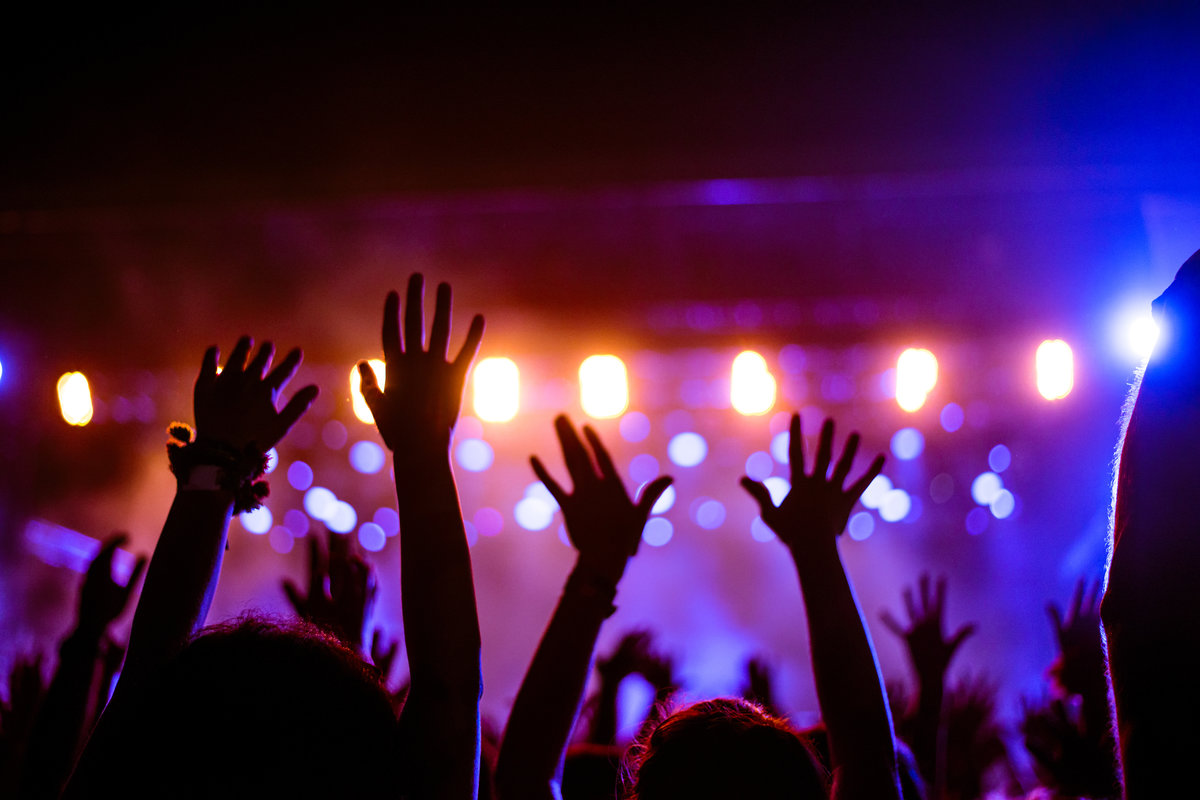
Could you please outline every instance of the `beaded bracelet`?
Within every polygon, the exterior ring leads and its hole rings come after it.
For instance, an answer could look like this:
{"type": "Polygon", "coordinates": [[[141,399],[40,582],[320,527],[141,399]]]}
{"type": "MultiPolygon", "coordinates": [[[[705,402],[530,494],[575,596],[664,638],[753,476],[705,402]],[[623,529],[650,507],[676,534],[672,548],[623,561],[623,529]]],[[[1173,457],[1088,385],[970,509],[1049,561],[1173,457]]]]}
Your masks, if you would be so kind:
{"type": "Polygon", "coordinates": [[[268,465],[268,456],[251,443],[241,450],[223,442],[205,437],[197,437],[191,426],[181,422],[173,422],[168,427],[167,451],[170,469],[183,489],[221,489],[234,494],[234,513],[241,513],[259,508],[269,493],[268,482],[261,479],[268,465]]]}

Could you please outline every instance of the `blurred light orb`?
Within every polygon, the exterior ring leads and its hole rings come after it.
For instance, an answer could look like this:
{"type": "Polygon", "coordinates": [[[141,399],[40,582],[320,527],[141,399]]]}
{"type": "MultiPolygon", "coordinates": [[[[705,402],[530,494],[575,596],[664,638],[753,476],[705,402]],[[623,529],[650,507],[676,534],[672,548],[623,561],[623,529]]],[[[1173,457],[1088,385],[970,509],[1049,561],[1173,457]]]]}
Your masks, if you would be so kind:
{"type": "Polygon", "coordinates": [[[459,465],[470,472],[479,472],[487,470],[493,464],[494,454],[492,447],[483,439],[464,439],[455,449],[455,456],[459,465]]]}
{"type": "Polygon", "coordinates": [[[912,501],[907,492],[902,489],[895,488],[885,493],[881,501],[878,510],[880,518],[888,522],[898,522],[907,517],[912,508],[912,501]]]}
{"type": "Polygon", "coordinates": [[[503,527],[503,517],[499,511],[490,507],[483,507],[476,511],[473,517],[474,524],[480,535],[487,537],[498,535],[501,531],[503,527]]]}
{"type": "Polygon", "coordinates": [[[325,521],[328,528],[336,533],[345,534],[353,530],[357,524],[357,514],[353,506],[344,501],[337,501],[330,516],[325,521]]]}
{"type": "Polygon", "coordinates": [[[622,436],[627,442],[634,443],[640,442],[647,438],[651,430],[651,422],[646,414],[636,411],[631,411],[622,416],[619,423],[619,429],[622,436]]]}
{"type": "Polygon", "coordinates": [[[1004,472],[1011,464],[1011,452],[1004,444],[998,444],[989,451],[988,458],[988,463],[991,470],[997,473],[1004,472]]]}
{"type": "Polygon", "coordinates": [[[593,355],[584,360],[579,368],[580,396],[581,405],[585,413],[594,418],[601,419],[614,418],[624,413],[628,406],[629,400],[628,376],[624,363],[616,355],[593,355]]]}
{"type": "Polygon", "coordinates": [[[348,432],[345,426],[340,422],[336,420],[330,420],[322,427],[322,440],[327,447],[333,450],[338,450],[345,446],[348,439],[348,432]]]}
{"type": "Polygon", "coordinates": [[[279,459],[276,448],[273,447],[266,452],[267,464],[264,474],[270,474],[274,472],[278,465],[279,459]]]}
{"type": "Polygon", "coordinates": [[[303,512],[297,509],[291,509],[284,513],[283,524],[295,538],[304,537],[308,533],[310,526],[309,517],[303,512]]]}
{"type": "Polygon", "coordinates": [[[896,371],[896,401],[901,408],[910,413],[919,410],[925,403],[928,395],[936,385],[938,380],[938,361],[930,350],[919,348],[910,348],[903,351],[897,360],[896,371]]]}
{"type": "Polygon", "coordinates": [[[907,427],[899,430],[891,437],[890,448],[893,454],[900,460],[912,460],[917,458],[923,453],[925,442],[923,435],[916,429],[911,427],[907,427]]]}
{"type": "Polygon", "coordinates": [[[660,547],[668,543],[673,536],[673,525],[669,520],[663,517],[653,517],[647,521],[642,533],[642,540],[647,544],[654,547],[660,547]]]}
{"type": "Polygon", "coordinates": [[[952,433],[958,431],[962,426],[965,420],[965,415],[962,407],[955,403],[951,402],[944,406],[939,415],[939,420],[942,427],[946,432],[952,433]]]}
{"type": "Polygon", "coordinates": [[[380,526],[373,522],[366,522],[359,526],[358,535],[358,540],[362,547],[368,551],[373,552],[380,552],[385,546],[387,537],[384,531],[380,526]]]}
{"type": "Polygon", "coordinates": [[[733,361],[731,374],[730,395],[731,406],[742,415],[755,416],[765,414],[774,406],[777,389],[776,380],[771,374],[762,355],[754,351],[747,350],[739,354],[733,361]]]}
{"type": "Polygon", "coordinates": [[[317,520],[326,521],[336,512],[337,499],[333,492],[326,488],[318,486],[314,486],[305,493],[303,503],[305,510],[309,516],[317,520]]]}
{"type": "Polygon", "coordinates": [[[862,506],[869,509],[878,509],[884,500],[885,496],[893,489],[893,485],[890,479],[886,476],[881,474],[875,477],[863,493],[860,499],[862,506]]]}
{"type": "MultiPolygon", "coordinates": [[[[361,391],[361,377],[356,363],[351,369],[349,378],[353,413],[362,423],[373,424],[374,420],[361,391]]],[[[378,385],[382,388],[386,386],[386,366],[383,360],[377,358],[368,360],[369,365],[376,377],[378,385]]]]}
{"type": "Polygon", "coordinates": [[[73,426],[85,426],[93,419],[94,410],[90,388],[87,378],[80,372],[67,372],[57,380],[57,393],[62,417],[69,424],[73,426]]]}
{"type": "Polygon", "coordinates": [[[513,515],[516,522],[523,528],[530,531],[540,531],[549,526],[553,519],[555,509],[540,498],[526,496],[515,505],[513,515]]]}
{"type": "Polygon", "coordinates": [[[250,511],[243,512],[239,518],[243,528],[247,531],[253,534],[260,535],[265,534],[272,529],[273,521],[273,517],[269,509],[265,505],[250,511]]]}
{"type": "Polygon", "coordinates": [[[312,469],[305,461],[295,461],[289,466],[286,474],[289,485],[298,491],[305,491],[311,486],[314,478],[314,474],[312,469]]]}
{"type": "Polygon", "coordinates": [[[519,411],[520,399],[520,373],[515,361],[505,357],[490,357],[482,360],[474,367],[472,375],[473,391],[473,405],[476,417],[484,421],[501,423],[511,421],[519,411]]]}
{"type": "Polygon", "coordinates": [[[1006,519],[1012,515],[1015,510],[1016,500],[1012,492],[1006,489],[1001,489],[989,504],[989,508],[993,516],[998,519],[1006,519]]]}
{"type": "Polygon", "coordinates": [[[791,488],[790,482],[786,479],[780,476],[773,476],[767,478],[762,482],[768,492],[773,503],[777,506],[785,499],[791,488]]]}
{"type": "Polygon", "coordinates": [[[1129,322],[1127,338],[1129,343],[1129,349],[1141,360],[1147,360],[1152,354],[1160,334],[1160,328],[1149,312],[1144,315],[1129,322]]]}
{"type": "Polygon", "coordinates": [[[699,465],[705,460],[708,450],[707,442],[700,434],[693,432],[683,432],[672,437],[668,444],[668,456],[675,465],[682,467],[693,467],[699,465]]]}
{"type": "Polygon", "coordinates": [[[852,515],[849,520],[847,526],[847,532],[853,540],[862,541],[870,537],[875,529],[875,522],[871,513],[866,511],[859,511],[852,515]]]}
{"type": "Polygon", "coordinates": [[[356,443],[350,448],[349,459],[352,466],[356,471],[362,474],[376,474],[383,468],[385,461],[385,455],[383,449],[374,442],[364,440],[356,443]]]}
{"type": "Polygon", "coordinates": [[[767,542],[775,539],[776,535],[772,529],[762,520],[761,516],[757,516],[751,521],[750,530],[751,536],[755,541],[762,542],[767,542]]]}
{"type": "Polygon", "coordinates": [[[279,526],[275,526],[270,531],[268,535],[268,542],[270,547],[276,552],[280,554],[286,554],[291,552],[294,547],[294,538],[290,530],[285,527],[279,526]]]}
{"type": "Polygon", "coordinates": [[[664,514],[672,508],[677,498],[675,487],[673,485],[668,487],[656,501],[652,507],[650,514],[655,515],[664,514]]]}
{"type": "Polygon", "coordinates": [[[1059,400],[1068,396],[1072,390],[1074,381],[1073,353],[1069,345],[1061,339],[1044,340],[1037,349],[1035,361],[1036,365],[1036,382],[1039,393],[1047,400],[1059,400]]]}
{"type": "Polygon", "coordinates": [[[557,510],[559,507],[557,502],[547,487],[540,481],[533,481],[527,485],[523,493],[523,497],[539,499],[553,510],[557,510]]]}
{"type": "Polygon", "coordinates": [[[1114,348],[1134,362],[1144,362],[1150,357],[1161,334],[1161,330],[1151,311],[1150,298],[1137,297],[1131,300],[1113,316],[1110,326],[1110,340],[1114,348]]]}
{"type": "Polygon", "coordinates": [[[745,475],[753,480],[760,481],[764,480],[772,474],[774,467],[774,461],[771,455],[762,451],[757,451],[749,456],[745,463],[745,475]]]}
{"type": "Polygon", "coordinates": [[[966,515],[965,524],[967,530],[969,534],[976,536],[984,532],[988,527],[990,516],[989,512],[983,508],[974,508],[966,515]]]}
{"type": "Polygon", "coordinates": [[[647,454],[640,454],[631,458],[629,469],[629,475],[631,480],[640,484],[648,482],[652,480],[659,475],[659,462],[654,456],[647,454]]]}
{"type": "Polygon", "coordinates": [[[387,537],[395,536],[399,531],[399,517],[397,511],[390,507],[381,507],[376,510],[371,520],[382,529],[387,537]]]}
{"type": "Polygon", "coordinates": [[[769,449],[772,456],[778,463],[783,464],[789,463],[790,434],[787,430],[773,436],[770,443],[769,449]]]}
{"type": "Polygon", "coordinates": [[[702,528],[709,530],[714,530],[718,528],[724,523],[726,516],[725,506],[720,501],[713,499],[708,499],[701,503],[696,509],[694,521],[702,528]]]}
{"type": "Polygon", "coordinates": [[[980,474],[972,481],[971,494],[975,502],[982,506],[990,505],[1004,488],[1002,479],[996,473],[988,471],[980,474]]]}

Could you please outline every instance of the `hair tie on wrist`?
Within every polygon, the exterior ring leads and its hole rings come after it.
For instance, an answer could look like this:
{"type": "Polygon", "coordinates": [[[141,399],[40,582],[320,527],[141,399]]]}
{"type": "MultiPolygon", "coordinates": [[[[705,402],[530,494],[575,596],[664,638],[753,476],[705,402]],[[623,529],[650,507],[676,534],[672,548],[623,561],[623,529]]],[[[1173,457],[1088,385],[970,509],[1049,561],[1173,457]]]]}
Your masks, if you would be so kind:
{"type": "Polygon", "coordinates": [[[181,488],[205,489],[216,487],[234,494],[234,513],[241,513],[259,508],[269,493],[269,485],[262,477],[268,465],[268,456],[251,443],[240,450],[226,443],[206,437],[197,437],[193,428],[183,422],[172,422],[166,429],[170,438],[167,444],[169,465],[181,488]],[[211,482],[215,476],[215,486],[190,486],[194,469],[204,467],[216,467],[216,476],[205,475],[211,482]]]}

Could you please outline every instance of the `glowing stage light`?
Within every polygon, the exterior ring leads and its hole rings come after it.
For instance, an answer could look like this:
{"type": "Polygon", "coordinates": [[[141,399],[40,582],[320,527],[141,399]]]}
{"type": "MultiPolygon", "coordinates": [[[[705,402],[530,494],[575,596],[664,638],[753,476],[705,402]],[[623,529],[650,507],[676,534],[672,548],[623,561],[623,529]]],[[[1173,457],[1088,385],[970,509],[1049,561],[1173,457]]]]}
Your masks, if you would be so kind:
{"type": "Polygon", "coordinates": [[[85,376],[79,372],[70,372],[61,376],[57,383],[57,390],[61,413],[65,421],[71,425],[78,426],[83,426],[89,423],[93,416],[93,406],[89,384],[85,376]]]}
{"type": "Polygon", "coordinates": [[[1114,314],[1109,325],[1111,346],[1133,361],[1144,362],[1150,357],[1160,335],[1160,328],[1151,311],[1149,297],[1131,299],[1114,314]]]}
{"type": "Polygon", "coordinates": [[[1036,381],[1038,390],[1042,396],[1048,400],[1059,400],[1068,396],[1073,389],[1073,354],[1069,345],[1061,339],[1044,340],[1039,346],[1036,353],[1036,381]]]}
{"type": "MultiPolygon", "coordinates": [[[[367,424],[374,424],[374,419],[361,392],[361,378],[356,364],[350,371],[350,384],[353,414],[361,421],[367,424]]],[[[384,360],[371,358],[368,362],[376,377],[378,383],[381,387],[385,385],[386,379],[386,372],[384,360]]]]}
{"type": "Polygon", "coordinates": [[[897,361],[896,372],[896,399],[899,406],[905,411],[914,412],[918,410],[924,405],[928,395],[938,383],[938,362],[933,353],[926,349],[909,348],[902,352],[897,361]]]}
{"type": "Polygon", "coordinates": [[[732,406],[742,415],[759,415],[767,413],[774,405],[776,397],[776,381],[769,371],[765,360],[759,353],[752,351],[744,351],[735,358],[732,369],[730,396],[732,406]]]}
{"type": "Polygon", "coordinates": [[[594,355],[584,360],[579,370],[581,404],[585,413],[594,418],[603,419],[616,417],[622,414],[628,406],[629,394],[627,372],[624,364],[618,357],[611,355],[594,355]]]}
{"type": "Polygon", "coordinates": [[[519,409],[520,378],[518,367],[511,359],[503,357],[492,357],[482,360],[473,370],[473,403],[476,416],[485,421],[492,422],[508,422],[515,417],[519,409]]]}

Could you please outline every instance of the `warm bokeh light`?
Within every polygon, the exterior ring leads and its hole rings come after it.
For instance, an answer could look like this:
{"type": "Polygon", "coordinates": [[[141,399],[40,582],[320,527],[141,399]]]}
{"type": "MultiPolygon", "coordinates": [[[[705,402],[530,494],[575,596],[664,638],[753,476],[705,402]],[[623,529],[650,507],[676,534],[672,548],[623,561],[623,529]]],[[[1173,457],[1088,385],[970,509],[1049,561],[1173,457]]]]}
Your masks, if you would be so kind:
{"type": "Polygon", "coordinates": [[[628,406],[629,400],[628,378],[626,368],[621,359],[613,355],[594,355],[584,360],[579,369],[580,391],[581,404],[585,413],[594,418],[600,419],[613,418],[622,414],[628,406]]]}
{"type": "MultiPolygon", "coordinates": [[[[355,416],[361,421],[368,424],[374,424],[374,419],[361,392],[361,377],[356,364],[351,370],[350,379],[352,406],[355,416]]],[[[380,359],[369,359],[369,364],[376,376],[377,382],[381,387],[385,385],[386,370],[384,361],[380,359]]]]}
{"type": "Polygon", "coordinates": [[[1072,390],[1074,381],[1073,354],[1069,345],[1061,339],[1044,340],[1039,346],[1036,353],[1036,382],[1039,393],[1048,400],[1058,400],[1067,397],[1072,390]]]}
{"type": "Polygon", "coordinates": [[[898,357],[896,369],[896,399],[899,406],[905,411],[914,412],[923,407],[928,395],[937,384],[938,376],[938,362],[933,353],[926,349],[908,348],[898,357]]]}
{"type": "Polygon", "coordinates": [[[71,425],[80,426],[88,424],[93,416],[93,404],[89,385],[85,376],[79,372],[70,372],[61,376],[57,383],[57,390],[61,413],[65,421],[71,425]]]}
{"type": "Polygon", "coordinates": [[[776,397],[776,380],[771,374],[764,359],[759,353],[752,351],[744,351],[735,358],[732,368],[730,398],[733,408],[743,415],[761,415],[767,413],[774,405],[776,397]]]}
{"type": "Polygon", "coordinates": [[[520,378],[518,367],[511,359],[504,357],[492,357],[481,360],[473,369],[473,403],[476,416],[487,422],[507,422],[513,419],[519,410],[520,378]]]}

